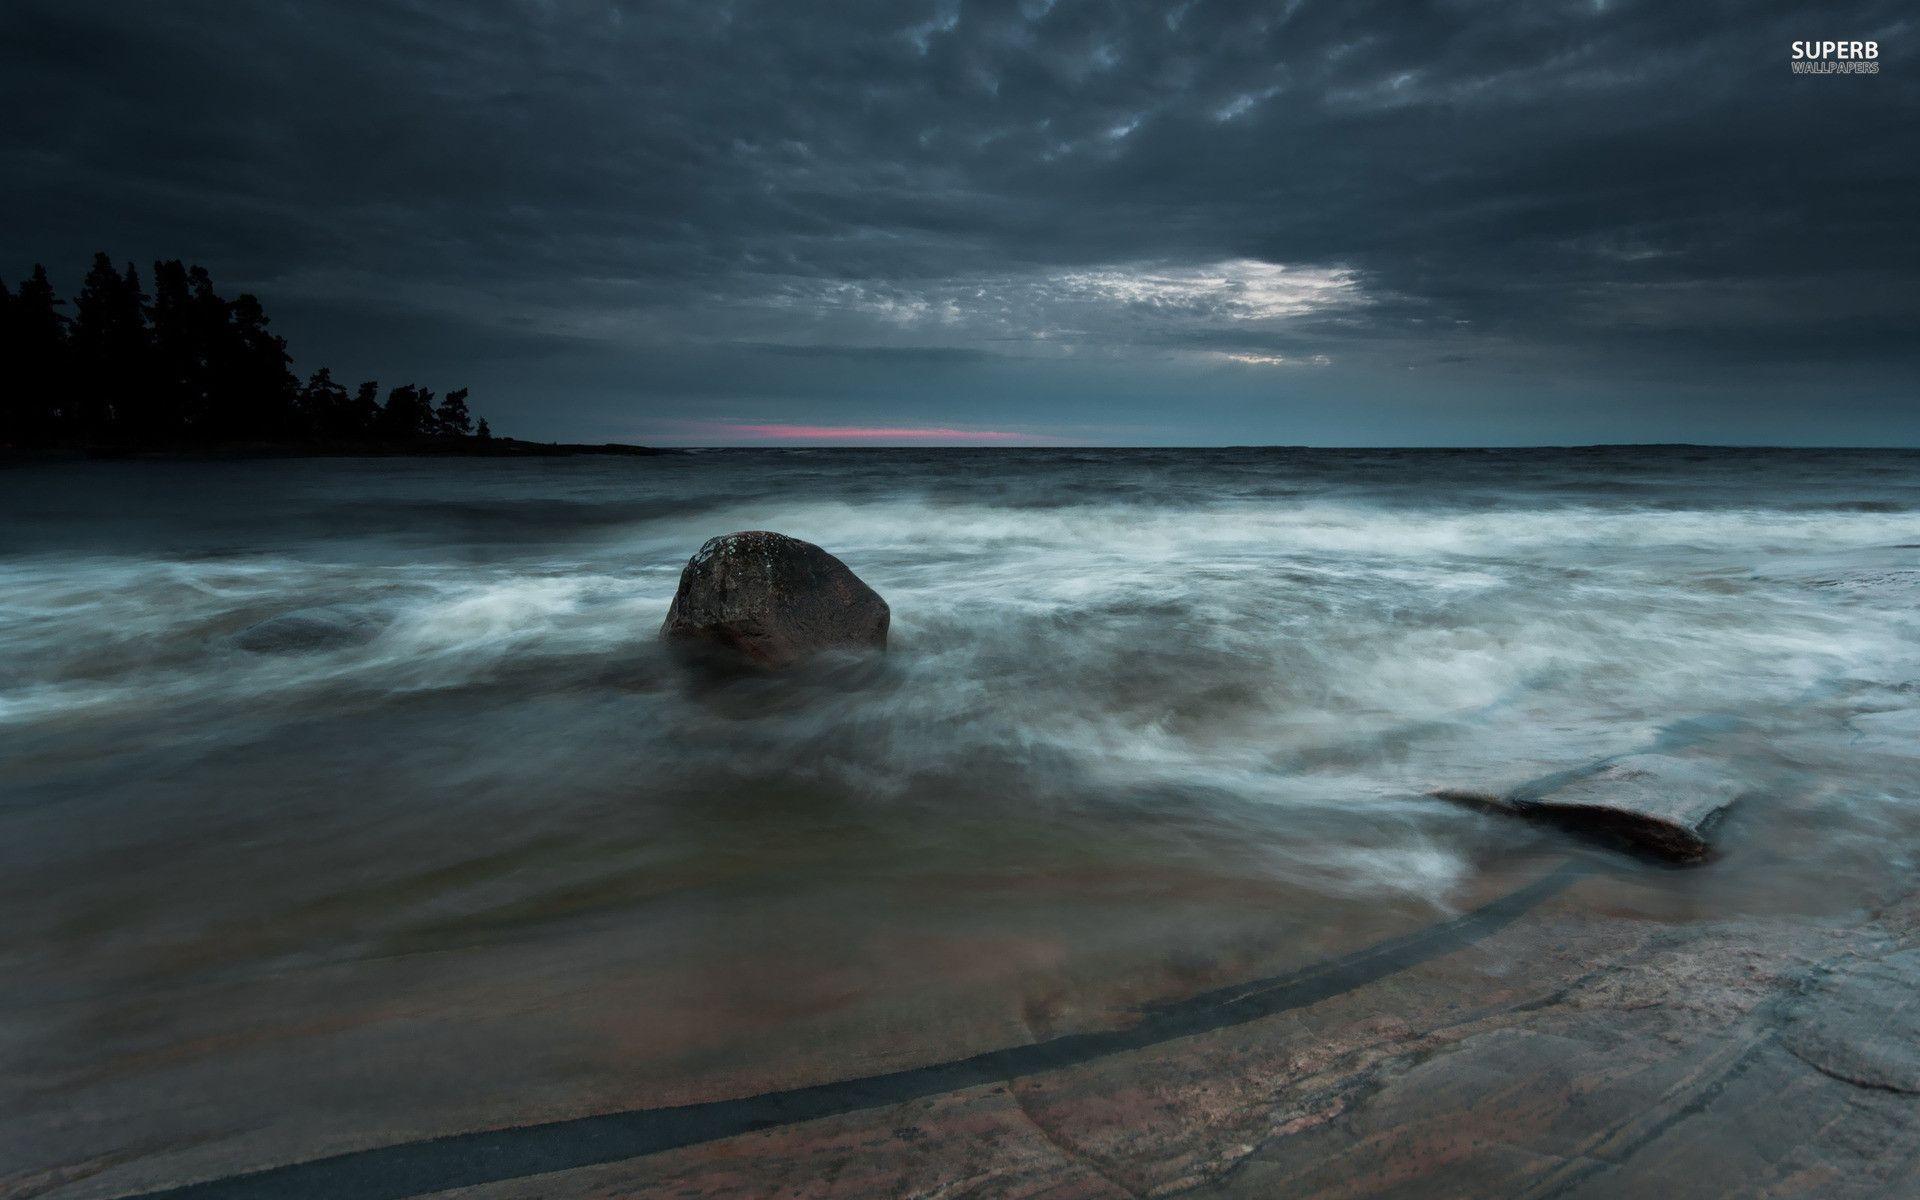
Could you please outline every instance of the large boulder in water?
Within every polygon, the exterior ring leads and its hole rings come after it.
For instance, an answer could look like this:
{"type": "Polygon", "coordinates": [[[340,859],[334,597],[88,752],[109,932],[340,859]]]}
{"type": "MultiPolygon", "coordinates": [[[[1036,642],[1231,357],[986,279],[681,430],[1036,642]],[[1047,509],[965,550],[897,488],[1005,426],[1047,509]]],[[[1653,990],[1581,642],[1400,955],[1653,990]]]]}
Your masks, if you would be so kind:
{"type": "Polygon", "coordinates": [[[1614,757],[1586,769],[1564,772],[1501,792],[1446,787],[1433,795],[1491,810],[1543,821],[1625,845],[1644,854],[1681,863],[1700,862],[1710,854],[1712,829],[1741,793],[1739,783],[1700,761],[1655,752],[1614,757]]]}
{"type": "Polygon", "coordinates": [[[887,603],[838,559],[816,545],[777,533],[748,530],[712,538],[689,560],[660,633],[665,639],[720,647],[765,667],[786,667],[827,649],[885,649],[891,613],[887,603]]]}

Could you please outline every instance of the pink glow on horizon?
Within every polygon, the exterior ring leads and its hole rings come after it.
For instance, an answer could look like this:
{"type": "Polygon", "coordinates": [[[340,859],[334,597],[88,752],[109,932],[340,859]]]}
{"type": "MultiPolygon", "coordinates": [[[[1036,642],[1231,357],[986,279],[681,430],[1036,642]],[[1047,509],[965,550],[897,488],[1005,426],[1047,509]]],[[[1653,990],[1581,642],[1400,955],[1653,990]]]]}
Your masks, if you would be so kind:
{"type": "Polygon", "coordinates": [[[713,422],[703,424],[703,430],[730,436],[812,442],[865,442],[886,441],[986,443],[1022,442],[1036,440],[1030,435],[1013,431],[963,429],[943,427],[899,427],[839,426],[775,423],[756,424],[713,422]]]}

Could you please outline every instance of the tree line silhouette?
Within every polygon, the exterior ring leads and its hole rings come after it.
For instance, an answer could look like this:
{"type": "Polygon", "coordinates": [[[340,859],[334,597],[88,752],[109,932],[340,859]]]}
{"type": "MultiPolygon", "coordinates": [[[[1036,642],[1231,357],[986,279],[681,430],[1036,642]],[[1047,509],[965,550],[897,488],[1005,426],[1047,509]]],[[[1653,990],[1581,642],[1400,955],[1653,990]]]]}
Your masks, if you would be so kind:
{"type": "Polygon", "coordinates": [[[99,253],[71,305],[57,296],[42,265],[12,290],[0,279],[0,447],[137,447],[228,443],[403,443],[492,437],[486,421],[472,419],[464,387],[437,399],[433,391],[410,384],[393,387],[382,402],[377,381],[366,381],[350,392],[323,366],[302,383],[293,372],[285,340],[269,330],[269,319],[255,295],[242,294],[230,301],[216,293],[207,270],[175,260],[154,262],[151,293],[146,292],[132,263],[118,271],[105,253],[99,253]]]}

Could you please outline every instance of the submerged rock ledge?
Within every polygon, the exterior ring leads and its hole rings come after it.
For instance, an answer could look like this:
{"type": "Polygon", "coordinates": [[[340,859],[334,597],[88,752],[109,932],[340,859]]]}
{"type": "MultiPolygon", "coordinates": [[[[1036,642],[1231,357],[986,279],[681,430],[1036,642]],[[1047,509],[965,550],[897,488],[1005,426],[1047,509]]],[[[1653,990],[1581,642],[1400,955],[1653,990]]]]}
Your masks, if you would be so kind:
{"type": "Polygon", "coordinates": [[[1713,851],[1709,835],[1739,794],[1739,784],[1699,762],[1664,754],[1644,753],[1610,759],[1592,769],[1553,776],[1501,792],[1461,788],[1441,788],[1430,793],[1436,797],[1492,811],[1551,822],[1576,831],[1623,843],[1634,849],[1672,862],[1693,863],[1704,860],[1713,851]]]}
{"type": "Polygon", "coordinates": [[[235,644],[246,651],[262,654],[292,654],[334,649],[366,642],[378,635],[379,627],[367,617],[351,610],[335,607],[310,607],[284,613],[249,626],[236,636],[235,644]]]}

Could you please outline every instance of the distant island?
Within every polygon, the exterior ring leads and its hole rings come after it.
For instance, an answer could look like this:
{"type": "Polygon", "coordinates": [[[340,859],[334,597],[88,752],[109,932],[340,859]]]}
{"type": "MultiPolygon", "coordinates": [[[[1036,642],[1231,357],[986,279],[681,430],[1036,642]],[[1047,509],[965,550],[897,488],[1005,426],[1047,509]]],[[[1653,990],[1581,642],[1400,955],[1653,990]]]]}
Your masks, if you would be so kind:
{"type": "Polygon", "coordinates": [[[596,453],[653,454],[638,446],[539,443],[494,437],[487,421],[471,414],[465,386],[443,394],[408,382],[382,392],[373,379],[348,390],[323,366],[302,382],[293,372],[286,341],[274,333],[259,299],[246,292],[229,301],[217,293],[206,269],[177,260],[154,262],[149,294],[131,262],[119,270],[105,252],[98,253],[71,305],[56,294],[44,266],[37,264],[15,291],[0,278],[0,358],[8,377],[0,393],[0,449],[18,455],[78,453],[110,457],[398,454],[514,456],[596,453]]]}

